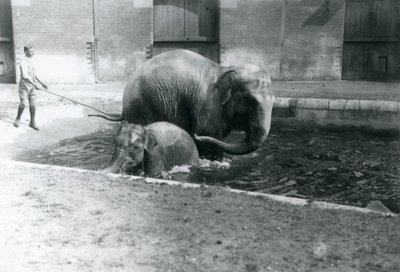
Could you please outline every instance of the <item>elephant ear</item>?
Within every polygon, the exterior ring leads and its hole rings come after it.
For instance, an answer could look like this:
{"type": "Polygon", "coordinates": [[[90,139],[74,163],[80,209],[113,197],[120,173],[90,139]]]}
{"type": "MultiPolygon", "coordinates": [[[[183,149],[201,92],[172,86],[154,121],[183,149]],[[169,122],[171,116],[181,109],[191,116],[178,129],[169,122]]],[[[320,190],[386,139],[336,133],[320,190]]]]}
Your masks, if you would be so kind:
{"type": "Polygon", "coordinates": [[[236,73],[236,71],[234,70],[227,70],[220,75],[215,85],[216,88],[219,92],[221,96],[221,105],[225,105],[231,98],[232,96],[233,80],[232,75],[236,73]]]}
{"type": "Polygon", "coordinates": [[[158,144],[156,137],[152,134],[147,134],[146,137],[146,139],[144,147],[146,152],[150,153],[158,144]]]}

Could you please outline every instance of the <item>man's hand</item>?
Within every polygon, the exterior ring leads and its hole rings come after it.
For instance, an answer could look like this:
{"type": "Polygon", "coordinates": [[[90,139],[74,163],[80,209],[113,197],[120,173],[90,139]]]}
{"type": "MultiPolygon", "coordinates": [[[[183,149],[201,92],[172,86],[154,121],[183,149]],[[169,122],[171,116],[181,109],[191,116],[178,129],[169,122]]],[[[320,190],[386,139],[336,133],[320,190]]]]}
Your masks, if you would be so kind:
{"type": "Polygon", "coordinates": [[[46,84],[45,84],[40,80],[36,77],[34,79],[35,81],[34,86],[35,84],[35,89],[40,90],[47,90],[47,88],[48,88],[46,84]]]}
{"type": "Polygon", "coordinates": [[[47,85],[43,84],[36,84],[34,85],[36,90],[47,90],[47,85]]]}

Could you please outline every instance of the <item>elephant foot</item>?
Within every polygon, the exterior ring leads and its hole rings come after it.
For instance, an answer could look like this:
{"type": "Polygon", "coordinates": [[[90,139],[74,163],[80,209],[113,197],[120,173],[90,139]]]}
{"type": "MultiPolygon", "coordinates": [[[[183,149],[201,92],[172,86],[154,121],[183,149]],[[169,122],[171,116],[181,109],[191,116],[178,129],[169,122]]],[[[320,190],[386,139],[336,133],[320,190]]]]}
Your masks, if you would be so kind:
{"type": "Polygon", "coordinates": [[[17,119],[15,120],[13,125],[17,128],[19,127],[20,123],[20,119],[17,119]]]}
{"type": "Polygon", "coordinates": [[[39,127],[37,126],[35,122],[30,122],[29,127],[33,128],[35,130],[39,131],[39,127]]]}

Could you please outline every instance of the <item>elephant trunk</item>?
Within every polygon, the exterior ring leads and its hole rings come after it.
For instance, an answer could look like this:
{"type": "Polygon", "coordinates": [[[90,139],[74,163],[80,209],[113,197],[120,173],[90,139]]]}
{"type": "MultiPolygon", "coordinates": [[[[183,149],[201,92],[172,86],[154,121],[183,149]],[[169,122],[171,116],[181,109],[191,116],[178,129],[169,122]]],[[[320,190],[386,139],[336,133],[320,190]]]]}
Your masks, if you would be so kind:
{"type": "Polygon", "coordinates": [[[125,152],[117,149],[118,150],[115,150],[111,163],[111,165],[103,169],[102,172],[113,173],[118,173],[126,161],[126,158],[127,156],[125,152]]]}
{"type": "Polygon", "coordinates": [[[248,135],[244,141],[238,144],[234,143],[227,143],[219,140],[212,137],[206,136],[195,136],[195,139],[199,141],[208,143],[214,146],[227,153],[234,155],[242,155],[250,153],[254,151],[260,147],[265,140],[267,136],[267,132],[261,128],[258,132],[248,135]]]}
{"type": "Polygon", "coordinates": [[[214,146],[227,153],[235,155],[242,155],[250,153],[254,151],[260,147],[264,142],[268,134],[270,129],[271,119],[271,115],[272,105],[271,108],[266,109],[260,108],[250,117],[249,126],[247,130],[247,136],[243,142],[239,143],[227,143],[209,136],[199,136],[195,135],[195,139],[201,142],[209,143],[214,146]]]}

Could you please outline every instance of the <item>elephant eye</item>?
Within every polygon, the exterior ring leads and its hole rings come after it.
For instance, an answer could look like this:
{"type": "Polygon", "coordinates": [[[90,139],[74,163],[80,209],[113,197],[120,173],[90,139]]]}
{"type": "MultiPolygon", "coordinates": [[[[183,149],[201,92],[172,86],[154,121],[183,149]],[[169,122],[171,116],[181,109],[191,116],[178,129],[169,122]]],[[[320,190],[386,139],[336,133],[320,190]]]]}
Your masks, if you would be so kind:
{"type": "Polygon", "coordinates": [[[129,145],[129,149],[132,150],[137,150],[141,148],[143,144],[138,138],[137,140],[136,140],[130,143],[132,144],[129,145]]]}
{"type": "Polygon", "coordinates": [[[258,89],[260,84],[260,80],[259,79],[255,79],[257,80],[253,80],[246,83],[248,84],[245,85],[247,85],[249,89],[258,89]]]}
{"type": "Polygon", "coordinates": [[[134,144],[129,147],[133,150],[139,150],[141,146],[142,145],[134,144]]]}

